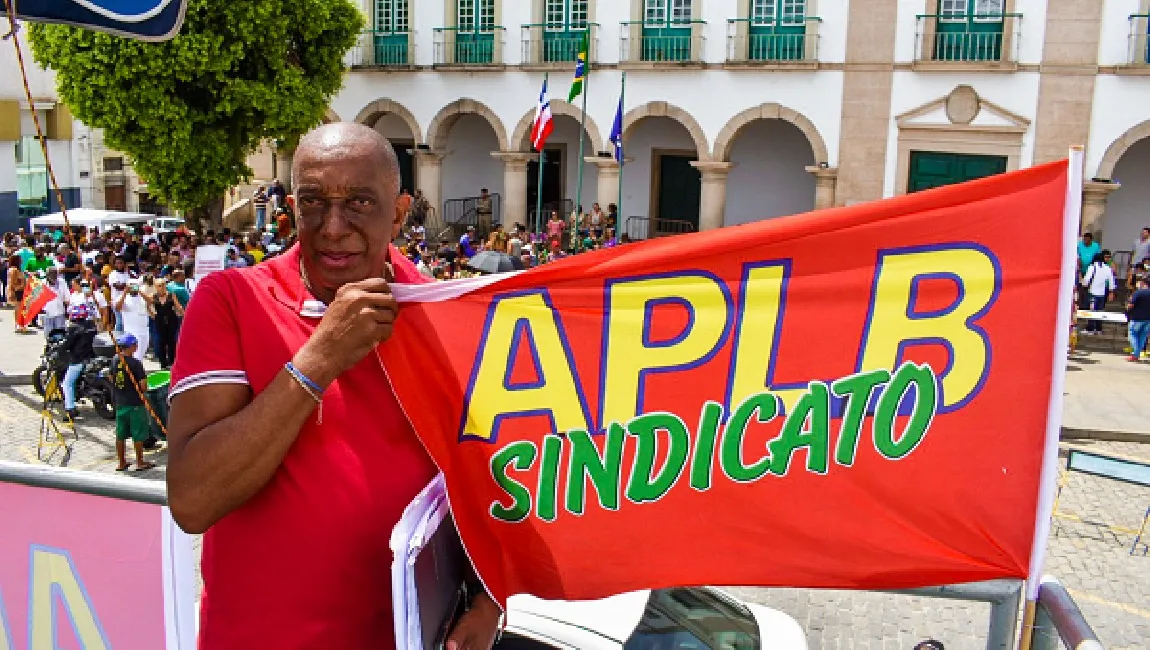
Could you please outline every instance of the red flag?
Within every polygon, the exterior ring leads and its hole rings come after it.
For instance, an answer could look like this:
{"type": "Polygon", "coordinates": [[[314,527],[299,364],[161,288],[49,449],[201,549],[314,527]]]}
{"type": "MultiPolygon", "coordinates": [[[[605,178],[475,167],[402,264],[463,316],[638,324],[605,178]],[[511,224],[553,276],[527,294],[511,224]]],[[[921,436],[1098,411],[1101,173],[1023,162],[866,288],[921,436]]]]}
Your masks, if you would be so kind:
{"type": "Polygon", "coordinates": [[[446,479],[455,520],[480,575],[496,599],[524,591],[546,598],[591,599],[640,588],[706,584],[887,589],[1026,576],[1034,540],[1040,480],[1054,392],[1063,284],[1067,165],[1058,163],[893,199],[591,252],[525,272],[394,291],[404,303],[391,340],[380,348],[383,363],[404,410],[446,479]]]}
{"type": "Polygon", "coordinates": [[[49,302],[57,297],[56,293],[49,288],[47,284],[34,277],[29,276],[21,308],[16,315],[16,324],[20,327],[26,327],[34,322],[40,312],[49,302]]]}
{"type": "Polygon", "coordinates": [[[550,107],[547,86],[547,80],[545,77],[537,105],[537,111],[533,122],[531,136],[533,148],[537,151],[542,151],[547,139],[553,130],[552,115],[550,107]]]}

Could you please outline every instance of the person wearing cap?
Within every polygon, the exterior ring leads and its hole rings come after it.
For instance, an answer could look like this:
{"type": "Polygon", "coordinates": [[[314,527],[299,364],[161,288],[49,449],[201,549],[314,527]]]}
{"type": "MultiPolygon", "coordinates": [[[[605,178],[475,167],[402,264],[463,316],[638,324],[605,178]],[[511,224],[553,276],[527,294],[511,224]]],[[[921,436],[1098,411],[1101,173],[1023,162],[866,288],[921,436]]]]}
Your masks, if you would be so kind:
{"type": "Polygon", "coordinates": [[[459,252],[462,257],[469,258],[474,257],[478,251],[474,248],[473,239],[476,235],[476,227],[468,225],[465,234],[459,239],[459,252]]]}
{"type": "Polygon", "coordinates": [[[153,463],[148,462],[143,458],[144,444],[150,434],[150,416],[143,402],[142,394],[146,389],[146,372],[137,354],[141,344],[132,333],[126,332],[118,337],[117,344],[123,354],[113,359],[112,372],[113,395],[116,408],[115,423],[116,450],[119,463],[116,470],[122,472],[129,468],[130,464],[126,459],[126,442],[130,437],[134,447],[136,463],[136,471],[142,471],[156,467],[153,463]]]}

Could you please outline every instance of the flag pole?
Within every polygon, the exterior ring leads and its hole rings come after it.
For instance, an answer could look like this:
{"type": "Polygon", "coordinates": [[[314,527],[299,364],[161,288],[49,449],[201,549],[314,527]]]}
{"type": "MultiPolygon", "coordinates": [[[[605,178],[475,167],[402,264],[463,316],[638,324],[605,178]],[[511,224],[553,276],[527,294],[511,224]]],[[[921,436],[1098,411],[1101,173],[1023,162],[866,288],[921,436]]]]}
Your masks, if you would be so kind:
{"type": "Polygon", "coordinates": [[[1020,648],[1029,648],[1033,636],[1038,594],[1042,580],[1041,572],[1044,564],[1058,482],[1058,449],[1063,409],[1063,400],[1069,342],[1069,331],[1073,316],[1073,302],[1075,271],[1077,260],[1076,245],[1082,210],[1082,197],[1084,174],[1084,146],[1074,145],[1069,152],[1067,189],[1064,212],[1062,246],[1062,267],[1055,323],[1052,375],[1035,525],[1026,590],[1020,648]]]}
{"type": "MultiPolygon", "coordinates": [[[[620,136],[619,134],[620,147],[623,151],[623,155],[618,157],[618,163],[619,167],[618,176],[618,186],[616,207],[617,207],[615,230],[616,242],[620,236],[619,230],[621,224],[624,220],[623,214],[623,192],[624,170],[626,151],[622,146],[623,139],[622,132],[623,125],[620,123],[620,136]]],[[[624,103],[626,73],[624,70],[621,77],[621,85],[619,105],[620,112],[624,103]]]]}
{"type": "Polygon", "coordinates": [[[590,68],[590,25],[587,25],[584,38],[587,45],[585,56],[581,95],[581,120],[578,155],[577,180],[577,190],[575,204],[576,210],[581,212],[579,216],[581,219],[582,194],[585,160],[584,143],[587,137],[586,125],[587,117],[587,96],[589,88],[590,68]]]}
{"type": "MultiPolygon", "coordinates": [[[[540,148],[538,161],[536,213],[535,220],[535,232],[538,236],[542,231],[543,224],[542,213],[542,202],[543,180],[545,157],[545,150],[540,148]]],[[[544,86],[548,86],[549,74],[545,73],[544,86]]]]}

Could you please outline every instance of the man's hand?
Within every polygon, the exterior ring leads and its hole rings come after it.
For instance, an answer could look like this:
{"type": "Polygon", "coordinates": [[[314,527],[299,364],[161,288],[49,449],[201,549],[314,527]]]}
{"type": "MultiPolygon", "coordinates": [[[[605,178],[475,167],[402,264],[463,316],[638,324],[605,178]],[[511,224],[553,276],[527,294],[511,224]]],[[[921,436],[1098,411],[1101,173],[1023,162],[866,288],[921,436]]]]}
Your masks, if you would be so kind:
{"type": "Polygon", "coordinates": [[[293,360],[294,364],[312,380],[325,387],[371,352],[379,343],[389,339],[398,310],[398,303],[392,294],[387,280],[380,278],[370,279],[345,285],[338,290],[334,299],[328,307],[319,326],[293,360]]]}
{"type": "Polygon", "coordinates": [[[494,643],[499,624],[501,612],[498,606],[485,594],[479,594],[472,603],[472,608],[462,616],[457,624],[450,634],[446,643],[446,650],[490,650],[494,643]]]}

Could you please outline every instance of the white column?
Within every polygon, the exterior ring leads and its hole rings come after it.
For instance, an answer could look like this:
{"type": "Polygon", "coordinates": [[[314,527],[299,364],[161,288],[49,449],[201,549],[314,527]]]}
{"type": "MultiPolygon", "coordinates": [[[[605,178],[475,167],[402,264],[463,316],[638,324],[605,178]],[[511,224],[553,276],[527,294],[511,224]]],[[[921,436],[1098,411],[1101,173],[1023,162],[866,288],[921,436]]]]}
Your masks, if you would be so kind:
{"type": "Polygon", "coordinates": [[[491,156],[503,162],[504,166],[504,179],[501,222],[507,230],[517,223],[527,225],[528,208],[526,204],[527,198],[527,165],[530,160],[537,158],[537,154],[522,152],[492,152],[491,156]]]}
{"type": "Polygon", "coordinates": [[[727,179],[730,170],[734,168],[735,163],[725,162],[697,161],[689,163],[701,172],[700,212],[699,225],[701,231],[721,228],[724,223],[727,179]]]}
{"type": "Polygon", "coordinates": [[[294,150],[285,148],[276,150],[276,167],[274,171],[275,177],[282,182],[288,192],[291,192],[292,186],[291,172],[293,163],[294,150]]]}
{"type": "Polygon", "coordinates": [[[1091,232],[1095,241],[1101,241],[1105,225],[1105,215],[1109,194],[1119,188],[1120,184],[1113,181],[1108,182],[1086,181],[1083,187],[1083,198],[1080,232],[1091,232]]]}
{"type": "Polygon", "coordinates": [[[441,198],[442,186],[441,176],[443,160],[447,152],[439,151],[416,150],[415,154],[417,167],[417,187],[423,194],[433,211],[432,217],[435,221],[441,218],[442,202],[441,198]]]}
{"type": "MultiPolygon", "coordinates": [[[[618,203],[619,177],[619,166],[617,161],[612,158],[589,157],[585,160],[596,165],[598,172],[596,201],[606,214],[608,204],[618,203]]],[[[585,206],[589,210],[591,206],[585,206]]]]}
{"type": "Polygon", "coordinates": [[[804,169],[815,176],[815,186],[814,209],[817,210],[830,208],[835,205],[835,194],[837,185],[838,167],[809,166],[804,169]]]}

